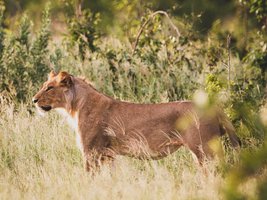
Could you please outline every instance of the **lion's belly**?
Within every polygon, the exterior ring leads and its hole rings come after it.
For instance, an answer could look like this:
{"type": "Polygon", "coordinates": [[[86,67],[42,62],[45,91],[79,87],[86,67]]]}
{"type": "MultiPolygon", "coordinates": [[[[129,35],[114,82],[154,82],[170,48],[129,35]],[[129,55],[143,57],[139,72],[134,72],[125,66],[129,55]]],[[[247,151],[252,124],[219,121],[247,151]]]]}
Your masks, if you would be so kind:
{"type": "Polygon", "coordinates": [[[141,159],[159,159],[167,156],[171,154],[177,150],[182,146],[182,143],[176,143],[178,144],[167,145],[164,147],[160,147],[160,149],[152,149],[146,146],[144,146],[141,148],[134,148],[131,146],[126,146],[123,148],[116,151],[117,153],[121,155],[125,155],[136,158],[141,159]]]}
{"type": "Polygon", "coordinates": [[[118,140],[113,144],[112,148],[119,154],[123,155],[127,155],[133,157],[146,159],[147,158],[158,159],[166,156],[172,153],[178,149],[182,145],[182,141],[177,135],[169,133],[167,134],[159,130],[158,130],[149,134],[143,133],[140,131],[134,131],[129,133],[125,133],[125,135],[118,136],[118,140]]]}
{"type": "Polygon", "coordinates": [[[147,109],[141,106],[137,108],[134,106],[133,108],[134,112],[127,110],[123,113],[117,114],[116,117],[109,121],[109,125],[108,129],[112,131],[113,137],[116,141],[114,146],[112,147],[118,154],[127,155],[139,158],[151,158],[155,159],[163,157],[172,153],[178,149],[182,144],[182,140],[180,136],[176,130],[176,122],[180,114],[173,108],[169,108],[169,104],[164,112],[161,107],[153,109],[152,108],[147,109]]]}

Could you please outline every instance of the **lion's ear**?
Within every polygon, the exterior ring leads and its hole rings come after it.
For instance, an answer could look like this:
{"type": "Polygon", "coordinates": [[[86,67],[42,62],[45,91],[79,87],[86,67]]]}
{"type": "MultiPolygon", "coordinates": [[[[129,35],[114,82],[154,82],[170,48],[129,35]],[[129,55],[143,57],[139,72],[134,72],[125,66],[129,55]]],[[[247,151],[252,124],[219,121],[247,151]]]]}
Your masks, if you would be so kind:
{"type": "Polygon", "coordinates": [[[55,71],[53,69],[48,75],[48,79],[50,80],[51,79],[57,75],[55,71]]]}
{"type": "Polygon", "coordinates": [[[64,72],[60,72],[58,75],[58,82],[63,86],[67,87],[71,87],[73,83],[71,75],[66,72],[62,71],[64,72]]]}

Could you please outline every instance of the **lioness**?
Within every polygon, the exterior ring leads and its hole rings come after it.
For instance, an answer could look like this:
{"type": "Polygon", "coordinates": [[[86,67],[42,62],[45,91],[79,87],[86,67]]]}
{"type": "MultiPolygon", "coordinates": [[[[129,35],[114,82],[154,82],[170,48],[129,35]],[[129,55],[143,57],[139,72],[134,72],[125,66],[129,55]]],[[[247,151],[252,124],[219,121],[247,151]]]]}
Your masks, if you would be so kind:
{"type": "Polygon", "coordinates": [[[138,104],[119,101],[100,93],[91,85],[82,79],[73,76],[65,72],[56,73],[52,71],[49,75],[48,79],[43,85],[39,92],[33,97],[33,101],[38,109],[45,111],[49,111],[53,109],[59,110],[65,112],[74,126],[80,146],[81,151],[85,159],[85,169],[89,171],[99,166],[105,161],[110,161],[114,159],[116,155],[127,155],[139,158],[144,158],[159,159],[172,153],[183,145],[187,146],[196,156],[201,164],[205,157],[213,155],[208,143],[211,139],[222,135],[227,132],[233,146],[238,146],[241,142],[234,132],[234,128],[227,118],[226,115],[218,111],[214,114],[199,114],[193,103],[189,101],[181,101],[157,104],[138,104]]]}

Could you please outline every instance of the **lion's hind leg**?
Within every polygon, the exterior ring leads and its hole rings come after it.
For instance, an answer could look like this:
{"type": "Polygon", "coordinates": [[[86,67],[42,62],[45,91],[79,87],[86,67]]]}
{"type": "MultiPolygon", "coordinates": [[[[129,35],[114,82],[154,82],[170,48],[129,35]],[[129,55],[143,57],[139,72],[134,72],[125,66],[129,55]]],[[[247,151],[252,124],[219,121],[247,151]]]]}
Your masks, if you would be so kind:
{"type": "Polygon", "coordinates": [[[190,145],[189,148],[192,153],[196,156],[197,160],[197,161],[201,166],[205,163],[204,162],[214,157],[214,153],[213,152],[207,144],[200,143],[195,145],[190,145]]]}

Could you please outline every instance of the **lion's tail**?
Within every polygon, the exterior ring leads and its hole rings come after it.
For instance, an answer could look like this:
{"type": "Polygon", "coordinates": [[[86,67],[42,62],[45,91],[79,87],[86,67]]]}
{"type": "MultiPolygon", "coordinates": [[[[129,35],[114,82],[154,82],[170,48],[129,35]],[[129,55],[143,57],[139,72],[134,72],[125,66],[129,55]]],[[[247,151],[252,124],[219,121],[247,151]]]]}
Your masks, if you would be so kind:
{"type": "Polygon", "coordinates": [[[241,145],[241,141],[237,135],[235,133],[235,129],[232,124],[229,120],[227,116],[224,112],[220,111],[218,114],[219,121],[221,133],[221,135],[225,134],[225,132],[227,133],[230,139],[231,143],[233,147],[240,147],[241,145]]]}

